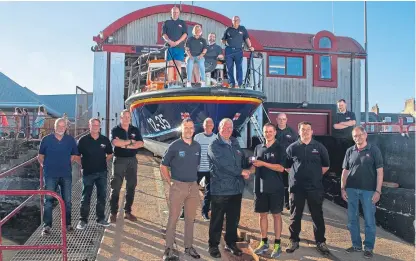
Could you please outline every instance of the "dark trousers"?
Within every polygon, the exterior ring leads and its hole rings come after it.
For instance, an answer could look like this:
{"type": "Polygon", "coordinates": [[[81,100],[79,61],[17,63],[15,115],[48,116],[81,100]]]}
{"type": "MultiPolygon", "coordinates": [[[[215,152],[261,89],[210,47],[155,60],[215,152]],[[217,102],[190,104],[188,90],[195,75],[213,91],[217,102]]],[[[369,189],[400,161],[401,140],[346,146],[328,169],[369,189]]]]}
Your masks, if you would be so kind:
{"type": "Polygon", "coordinates": [[[97,221],[105,220],[105,209],[107,189],[107,171],[91,173],[82,177],[83,186],[81,203],[80,214],[80,220],[85,221],[83,222],[88,222],[88,218],[90,211],[90,202],[94,186],[96,186],[97,195],[96,212],[97,221]]]}
{"type": "MultiPolygon", "coordinates": [[[[61,196],[64,201],[65,205],[66,217],[66,225],[71,225],[71,213],[72,205],[71,201],[72,195],[72,176],[67,177],[44,177],[44,189],[49,191],[58,192],[58,185],[59,187],[61,196]]],[[[47,226],[52,227],[52,223],[53,217],[52,219],[53,203],[55,198],[51,196],[45,196],[44,203],[44,213],[43,222],[44,222],[43,226],[45,227],[47,226]]]]}
{"type": "Polygon", "coordinates": [[[225,47],[225,58],[227,70],[228,80],[229,84],[235,85],[234,70],[234,62],[236,66],[236,72],[237,82],[239,86],[241,86],[243,81],[242,60],[243,62],[243,50],[240,48],[225,47]]]}
{"type": "Polygon", "coordinates": [[[309,212],[310,211],[314,226],[314,234],[316,243],[321,243],[326,241],[325,236],[325,226],[322,207],[324,196],[324,190],[320,190],[298,191],[297,189],[295,193],[290,193],[290,217],[291,223],[289,227],[290,233],[290,240],[292,241],[299,242],[300,240],[299,236],[301,229],[301,223],[305,202],[306,199],[308,203],[309,212]]]}
{"type": "Polygon", "coordinates": [[[135,190],[137,183],[137,161],[136,157],[114,157],[113,162],[112,174],[111,181],[111,196],[110,200],[111,214],[117,214],[119,206],[118,204],[119,200],[119,196],[124,177],[126,180],[126,198],[125,205],[124,209],[126,213],[131,213],[131,208],[134,200],[135,190]]]}
{"type": "Polygon", "coordinates": [[[282,176],[284,187],[284,206],[285,208],[289,208],[290,206],[289,200],[289,196],[288,179],[289,175],[285,170],[282,174],[282,176]]]}
{"type": "Polygon", "coordinates": [[[208,215],[208,213],[210,209],[211,198],[210,187],[210,172],[198,172],[198,179],[197,183],[199,184],[203,177],[205,177],[205,186],[204,199],[203,201],[201,213],[204,214],[208,215]]]}
{"type": "Polygon", "coordinates": [[[224,215],[226,216],[226,233],[224,238],[227,245],[235,245],[237,241],[237,230],[240,218],[241,206],[242,198],[242,194],[236,194],[238,195],[225,196],[211,195],[211,215],[209,231],[209,247],[218,247],[220,240],[223,227],[224,215]]]}

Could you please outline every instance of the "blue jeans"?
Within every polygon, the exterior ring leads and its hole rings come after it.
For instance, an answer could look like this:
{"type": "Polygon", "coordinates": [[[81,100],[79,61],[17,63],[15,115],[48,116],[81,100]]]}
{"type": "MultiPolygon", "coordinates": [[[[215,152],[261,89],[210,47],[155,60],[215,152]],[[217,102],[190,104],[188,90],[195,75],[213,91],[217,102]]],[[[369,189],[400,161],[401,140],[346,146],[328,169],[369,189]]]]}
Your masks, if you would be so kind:
{"type": "Polygon", "coordinates": [[[208,215],[208,213],[210,209],[211,200],[210,185],[210,172],[199,172],[198,170],[197,176],[198,174],[198,178],[197,183],[199,184],[203,177],[205,177],[205,187],[204,198],[202,206],[201,213],[202,214],[208,215]]]}
{"type": "Polygon", "coordinates": [[[226,65],[227,69],[228,81],[230,85],[235,85],[234,72],[234,62],[236,66],[236,72],[237,82],[239,86],[241,86],[243,81],[243,73],[242,69],[243,55],[243,50],[240,48],[225,47],[225,57],[226,65]]]}
{"type": "MultiPolygon", "coordinates": [[[[192,58],[188,58],[186,67],[187,69],[187,78],[188,82],[191,82],[192,78],[192,74],[195,62],[198,65],[201,79],[201,81],[205,81],[205,59],[203,58],[199,59],[196,57],[190,57],[192,58]]],[[[197,80],[198,82],[200,81],[198,80],[197,80]]]]}
{"type": "MultiPolygon", "coordinates": [[[[56,193],[59,185],[61,196],[63,199],[65,204],[66,216],[66,226],[71,225],[71,211],[72,205],[71,201],[72,195],[71,197],[72,191],[72,177],[71,176],[67,177],[44,177],[45,190],[52,191],[56,193]]],[[[44,205],[44,215],[43,219],[44,223],[43,226],[45,227],[47,226],[52,227],[52,217],[53,203],[56,198],[49,196],[45,196],[44,205]]]]}
{"type": "Polygon", "coordinates": [[[103,172],[91,173],[82,177],[83,186],[81,203],[80,214],[80,220],[85,221],[83,222],[88,222],[88,218],[90,210],[90,204],[91,196],[93,191],[94,185],[96,186],[97,196],[96,209],[96,213],[97,221],[105,220],[105,211],[107,188],[107,172],[105,171],[103,172]]]}
{"type": "Polygon", "coordinates": [[[376,225],[375,218],[376,206],[372,202],[372,197],[375,192],[371,191],[349,188],[346,189],[348,197],[348,228],[350,232],[353,246],[362,249],[362,242],[360,233],[359,214],[359,202],[361,202],[363,210],[365,222],[365,237],[364,246],[365,250],[372,250],[374,249],[376,233],[376,225]]]}

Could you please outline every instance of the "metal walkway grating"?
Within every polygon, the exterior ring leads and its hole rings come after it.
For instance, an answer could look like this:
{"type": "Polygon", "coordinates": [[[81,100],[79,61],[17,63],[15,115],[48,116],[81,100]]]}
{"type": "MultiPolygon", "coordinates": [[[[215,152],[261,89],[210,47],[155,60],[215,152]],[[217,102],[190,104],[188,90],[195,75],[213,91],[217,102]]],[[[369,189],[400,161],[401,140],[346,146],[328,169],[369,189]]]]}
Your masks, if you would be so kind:
{"type": "MultiPolygon", "coordinates": [[[[79,220],[82,191],[82,180],[80,179],[73,183],[72,194],[72,224],[75,231],[67,233],[67,240],[68,260],[79,261],[88,261],[95,260],[105,228],[96,225],[95,205],[96,203],[96,189],[94,188],[91,198],[91,205],[89,219],[87,228],[84,230],[78,230],[75,228],[79,220]]],[[[61,239],[60,210],[58,204],[53,211],[53,226],[50,235],[41,237],[42,225],[38,228],[26,242],[25,245],[38,245],[61,244],[61,239]]],[[[47,261],[62,260],[62,254],[60,250],[24,250],[19,252],[10,260],[15,261],[47,261]]],[[[111,168],[109,166],[107,184],[107,194],[106,198],[109,199],[110,187],[111,168]]],[[[108,199],[106,202],[105,216],[108,217],[110,212],[109,201],[108,199]]]]}

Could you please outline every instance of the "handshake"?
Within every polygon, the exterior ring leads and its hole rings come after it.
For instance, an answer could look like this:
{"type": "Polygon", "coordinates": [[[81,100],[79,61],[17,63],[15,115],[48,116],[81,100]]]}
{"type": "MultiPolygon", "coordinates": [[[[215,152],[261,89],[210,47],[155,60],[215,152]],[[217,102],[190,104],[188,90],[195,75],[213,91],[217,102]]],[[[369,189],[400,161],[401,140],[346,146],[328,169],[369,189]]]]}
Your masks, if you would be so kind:
{"type": "Polygon", "coordinates": [[[251,173],[250,170],[246,169],[244,169],[241,174],[242,175],[244,179],[248,179],[249,178],[251,173]]]}

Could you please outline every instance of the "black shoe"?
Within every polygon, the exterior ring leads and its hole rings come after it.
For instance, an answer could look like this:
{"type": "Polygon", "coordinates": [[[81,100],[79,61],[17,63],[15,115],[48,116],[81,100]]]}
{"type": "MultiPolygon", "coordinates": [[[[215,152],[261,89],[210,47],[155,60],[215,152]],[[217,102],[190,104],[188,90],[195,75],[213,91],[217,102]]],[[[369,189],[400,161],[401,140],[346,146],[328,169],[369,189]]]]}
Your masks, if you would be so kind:
{"type": "Polygon", "coordinates": [[[199,259],[200,257],[200,256],[193,247],[188,247],[190,248],[185,248],[185,251],[184,251],[186,255],[188,255],[195,259],[199,259]]]}
{"type": "Polygon", "coordinates": [[[286,247],[286,253],[293,253],[295,250],[299,248],[299,242],[292,241],[291,240],[287,249],[286,247]]]}
{"type": "Polygon", "coordinates": [[[209,247],[209,250],[208,251],[211,257],[217,258],[221,258],[221,254],[218,247],[209,247]]]}
{"type": "Polygon", "coordinates": [[[238,248],[236,244],[230,245],[226,244],[225,249],[226,251],[230,251],[233,255],[237,256],[241,256],[242,254],[242,250],[238,248]]]}
{"type": "Polygon", "coordinates": [[[185,217],[184,208],[182,208],[182,212],[179,218],[180,220],[184,220],[185,217]]]}
{"type": "Polygon", "coordinates": [[[373,257],[373,253],[372,250],[365,250],[364,253],[364,258],[369,259],[373,257]]]}
{"type": "Polygon", "coordinates": [[[330,252],[325,242],[321,242],[323,243],[317,243],[317,248],[318,252],[322,253],[320,254],[328,255],[330,252]]]}
{"type": "Polygon", "coordinates": [[[203,220],[206,221],[210,221],[210,216],[209,218],[208,214],[202,213],[203,220]]]}
{"type": "Polygon", "coordinates": [[[344,250],[348,253],[358,252],[362,252],[362,248],[360,248],[352,246],[352,247],[346,249],[344,250]]]}

